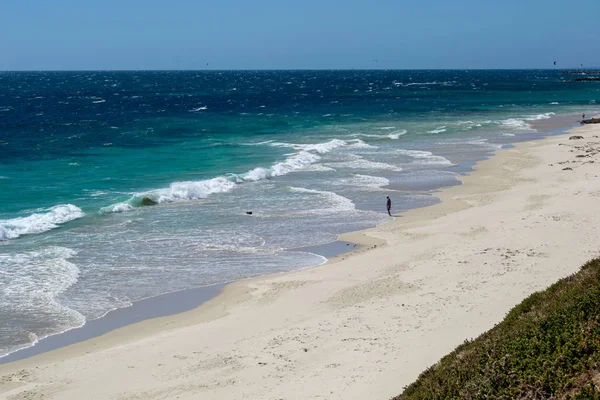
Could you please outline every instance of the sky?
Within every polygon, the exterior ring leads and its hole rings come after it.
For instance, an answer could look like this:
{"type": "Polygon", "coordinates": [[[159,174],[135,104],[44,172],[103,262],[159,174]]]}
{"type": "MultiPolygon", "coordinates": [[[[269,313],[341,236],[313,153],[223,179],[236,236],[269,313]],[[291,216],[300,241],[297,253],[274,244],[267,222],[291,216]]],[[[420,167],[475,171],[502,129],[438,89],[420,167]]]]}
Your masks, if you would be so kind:
{"type": "Polygon", "coordinates": [[[211,0],[0,0],[0,70],[95,70],[252,69],[442,69],[509,68],[553,68],[553,60],[560,67],[568,68],[577,66],[600,67],[600,31],[597,18],[600,13],[600,0],[455,0],[211,0]]]}

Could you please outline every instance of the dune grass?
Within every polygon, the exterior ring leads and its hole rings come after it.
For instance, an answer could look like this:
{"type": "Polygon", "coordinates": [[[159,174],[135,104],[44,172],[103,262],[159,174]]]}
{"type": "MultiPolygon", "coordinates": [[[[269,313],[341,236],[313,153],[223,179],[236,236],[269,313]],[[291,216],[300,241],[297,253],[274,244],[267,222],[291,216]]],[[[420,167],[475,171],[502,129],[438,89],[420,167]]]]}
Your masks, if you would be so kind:
{"type": "Polygon", "coordinates": [[[513,308],[502,322],[473,341],[467,341],[420,375],[417,381],[404,388],[404,392],[392,400],[482,399],[600,399],[600,259],[595,259],[584,265],[579,272],[557,282],[544,291],[535,293],[513,308]]]}

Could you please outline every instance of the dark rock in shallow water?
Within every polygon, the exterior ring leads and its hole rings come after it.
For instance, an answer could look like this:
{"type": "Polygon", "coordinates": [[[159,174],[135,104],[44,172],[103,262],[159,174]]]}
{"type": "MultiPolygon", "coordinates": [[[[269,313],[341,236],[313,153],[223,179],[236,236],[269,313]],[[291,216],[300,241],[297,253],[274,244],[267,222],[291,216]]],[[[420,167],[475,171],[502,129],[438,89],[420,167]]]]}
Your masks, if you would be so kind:
{"type": "Polygon", "coordinates": [[[254,213],[251,211],[246,211],[247,216],[248,215],[252,215],[254,213]]]}
{"type": "Polygon", "coordinates": [[[592,118],[590,119],[583,120],[582,119],[581,124],[591,124],[600,123],[600,118],[592,118]]]}
{"type": "Polygon", "coordinates": [[[148,206],[157,205],[158,203],[151,199],[147,197],[143,197],[141,200],[141,205],[144,206],[148,206]]]}
{"type": "Polygon", "coordinates": [[[583,139],[583,136],[582,136],[574,135],[576,136],[572,136],[568,139],[572,140],[577,139],[583,139]]]}

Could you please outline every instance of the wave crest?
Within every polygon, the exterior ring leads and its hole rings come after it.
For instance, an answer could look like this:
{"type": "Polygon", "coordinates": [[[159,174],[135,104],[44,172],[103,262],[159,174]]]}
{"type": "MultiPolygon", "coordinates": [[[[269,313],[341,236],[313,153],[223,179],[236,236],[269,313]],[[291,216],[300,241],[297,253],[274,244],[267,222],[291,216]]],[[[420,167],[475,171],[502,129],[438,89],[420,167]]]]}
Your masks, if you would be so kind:
{"type": "Polygon", "coordinates": [[[303,170],[321,159],[321,155],[342,147],[359,148],[372,147],[359,139],[347,140],[333,139],[327,142],[311,144],[300,144],[273,142],[261,142],[270,146],[279,147],[287,147],[298,150],[287,156],[286,160],[273,164],[270,168],[258,167],[241,174],[230,174],[206,180],[198,181],[174,182],[167,188],[148,191],[134,194],[128,201],[110,205],[101,209],[100,213],[116,213],[129,211],[138,207],[147,206],[178,201],[204,199],[213,194],[230,192],[239,184],[264,180],[274,177],[286,175],[295,171],[303,170]]]}
{"type": "Polygon", "coordinates": [[[448,166],[452,165],[452,162],[446,158],[442,156],[435,155],[429,151],[415,150],[397,149],[397,153],[414,158],[418,164],[433,165],[448,166]]]}
{"type": "Polygon", "coordinates": [[[6,220],[0,220],[0,240],[5,240],[14,239],[26,234],[39,234],[59,227],[60,225],[73,220],[81,218],[85,215],[81,209],[71,204],[59,205],[50,208],[41,213],[35,213],[28,216],[6,220]]]}
{"type": "Polygon", "coordinates": [[[190,181],[174,182],[167,188],[154,190],[135,194],[128,201],[111,205],[100,210],[101,213],[115,213],[129,211],[137,207],[147,206],[185,200],[194,200],[207,198],[210,194],[230,192],[237,183],[225,177],[215,177],[217,178],[199,181],[190,181]]]}
{"type": "Polygon", "coordinates": [[[349,199],[336,193],[328,191],[323,191],[305,188],[297,187],[288,187],[292,192],[309,194],[312,195],[319,195],[323,197],[332,207],[318,210],[309,210],[313,214],[323,212],[330,212],[334,211],[337,212],[352,211],[356,210],[355,204],[349,199]]]}
{"type": "MultiPolygon", "coordinates": [[[[359,133],[357,134],[351,135],[353,136],[366,137],[367,138],[383,140],[398,140],[399,138],[407,133],[407,130],[398,130],[393,132],[384,134],[359,133]]],[[[392,127],[384,127],[386,128],[390,128],[395,129],[392,127]]],[[[386,130],[388,129],[381,128],[379,129],[386,130]]]]}

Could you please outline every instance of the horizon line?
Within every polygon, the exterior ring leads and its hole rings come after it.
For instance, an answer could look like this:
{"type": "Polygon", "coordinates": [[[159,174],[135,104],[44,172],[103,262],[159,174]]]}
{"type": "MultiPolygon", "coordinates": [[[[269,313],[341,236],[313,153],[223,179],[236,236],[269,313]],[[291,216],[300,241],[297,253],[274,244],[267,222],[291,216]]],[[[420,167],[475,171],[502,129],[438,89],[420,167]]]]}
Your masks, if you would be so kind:
{"type": "Polygon", "coordinates": [[[579,66],[578,67],[552,68],[268,68],[246,69],[241,68],[221,69],[212,69],[208,68],[200,69],[30,69],[4,70],[0,69],[0,73],[31,72],[268,72],[291,71],[532,71],[536,70],[541,71],[573,71],[579,70],[583,72],[587,70],[600,70],[600,66],[583,67],[579,66]]]}

